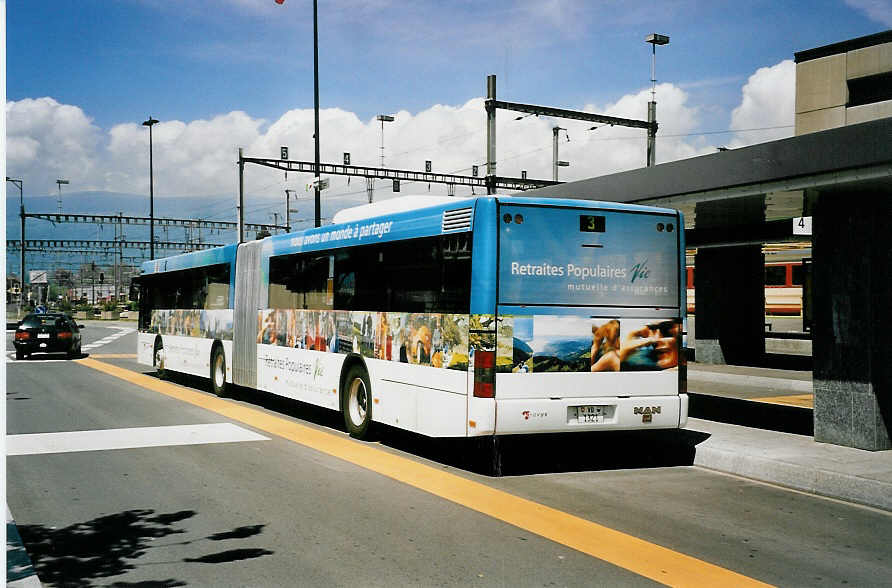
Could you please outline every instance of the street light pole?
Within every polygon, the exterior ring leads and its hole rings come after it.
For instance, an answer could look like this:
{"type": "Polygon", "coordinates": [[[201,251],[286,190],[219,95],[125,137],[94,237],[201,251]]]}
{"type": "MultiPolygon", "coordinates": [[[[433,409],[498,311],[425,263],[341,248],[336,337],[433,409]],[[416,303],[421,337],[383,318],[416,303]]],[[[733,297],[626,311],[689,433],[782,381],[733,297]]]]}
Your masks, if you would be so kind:
{"type": "Polygon", "coordinates": [[[56,182],[58,186],[59,193],[59,197],[58,204],[60,215],[62,212],[62,194],[61,185],[65,184],[67,186],[70,182],[66,179],[57,179],[56,182]]]}
{"type": "MultiPolygon", "coordinates": [[[[566,131],[567,129],[557,126],[553,126],[553,181],[558,182],[558,167],[565,167],[569,166],[569,162],[560,160],[558,155],[559,151],[558,145],[559,141],[559,131],[563,130],[566,131]]],[[[569,135],[568,140],[569,142],[569,135]]]]}
{"type": "Polygon", "coordinates": [[[652,45],[652,72],[651,76],[652,88],[652,99],[648,104],[648,136],[646,162],[647,167],[651,167],[655,165],[655,137],[657,129],[656,114],[655,87],[656,80],[655,73],[655,49],[657,45],[665,45],[669,43],[669,36],[655,33],[646,37],[645,42],[652,45]]]}
{"type": "Polygon", "coordinates": [[[152,126],[160,122],[151,116],[141,124],[149,127],[149,139],[150,137],[149,148],[150,188],[150,260],[154,260],[154,212],[153,177],[153,149],[152,126]]]}
{"type": "Polygon", "coordinates": [[[23,202],[23,180],[6,177],[6,181],[12,183],[17,186],[20,192],[20,206],[21,228],[21,239],[20,243],[21,247],[20,258],[20,285],[19,306],[20,310],[24,299],[25,283],[25,212],[23,202]]]}
{"type": "Polygon", "coordinates": [[[384,168],[385,167],[384,162],[385,157],[384,152],[384,122],[392,122],[395,120],[393,116],[384,114],[380,114],[375,118],[381,122],[381,144],[380,148],[381,152],[380,156],[381,160],[381,167],[384,168]]]}
{"type": "Polygon", "coordinates": [[[313,0],[313,7],[314,43],[314,128],[315,150],[315,187],[314,191],[315,201],[315,227],[321,227],[321,199],[320,176],[320,159],[319,96],[318,52],[318,11],[317,0],[313,0]]]}
{"type": "MultiPolygon", "coordinates": [[[[375,117],[381,123],[380,144],[380,150],[381,168],[385,167],[384,161],[385,157],[384,152],[384,122],[394,122],[394,116],[384,114],[380,114],[375,117]]],[[[368,202],[371,204],[373,200],[374,182],[374,178],[367,178],[367,188],[368,202]]]]}

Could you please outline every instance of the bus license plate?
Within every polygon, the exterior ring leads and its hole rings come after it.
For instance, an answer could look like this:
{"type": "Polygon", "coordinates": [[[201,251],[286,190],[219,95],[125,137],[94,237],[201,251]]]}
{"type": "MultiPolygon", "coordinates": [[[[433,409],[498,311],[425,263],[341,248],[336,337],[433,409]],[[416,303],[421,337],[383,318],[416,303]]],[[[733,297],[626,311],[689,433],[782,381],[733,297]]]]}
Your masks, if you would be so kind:
{"type": "Polygon", "coordinates": [[[48,339],[50,338],[50,334],[48,333],[39,333],[37,336],[38,339],[48,339]]]}
{"type": "Polygon", "coordinates": [[[595,406],[589,405],[587,406],[580,406],[576,407],[577,413],[577,422],[582,423],[603,423],[605,418],[605,406],[595,406]]]}

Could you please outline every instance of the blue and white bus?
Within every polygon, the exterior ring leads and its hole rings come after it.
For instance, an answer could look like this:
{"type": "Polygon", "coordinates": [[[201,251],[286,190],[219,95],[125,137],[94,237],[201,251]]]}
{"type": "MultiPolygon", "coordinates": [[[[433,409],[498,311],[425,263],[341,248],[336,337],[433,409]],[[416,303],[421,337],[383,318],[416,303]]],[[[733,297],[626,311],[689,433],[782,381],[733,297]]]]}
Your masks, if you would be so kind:
{"type": "Polygon", "coordinates": [[[518,434],[683,427],[687,419],[686,373],[682,343],[685,302],[683,219],[679,211],[618,203],[505,196],[483,196],[465,199],[408,197],[341,211],[331,225],[143,263],[141,276],[138,358],[144,365],[211,378],[212,391],[223,396],[232,385],[261,390],[342,412],[347,432],[360,439],[375,422],[435,437],[478,437],[518,434]]]}

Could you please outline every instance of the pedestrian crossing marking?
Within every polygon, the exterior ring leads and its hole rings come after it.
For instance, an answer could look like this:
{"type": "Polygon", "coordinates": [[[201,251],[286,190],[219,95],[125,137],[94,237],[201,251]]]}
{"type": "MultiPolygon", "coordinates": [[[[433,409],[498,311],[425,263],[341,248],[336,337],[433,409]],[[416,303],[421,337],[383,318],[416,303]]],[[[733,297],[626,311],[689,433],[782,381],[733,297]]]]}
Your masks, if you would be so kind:
{"type": "Polygon", "coordinates": [[[232,423],[206,424],[146,427],[10,435],[6,436],[7,456],[13,456],[127,449],[154,447],[268,440],[270,439],[232,423]]]}

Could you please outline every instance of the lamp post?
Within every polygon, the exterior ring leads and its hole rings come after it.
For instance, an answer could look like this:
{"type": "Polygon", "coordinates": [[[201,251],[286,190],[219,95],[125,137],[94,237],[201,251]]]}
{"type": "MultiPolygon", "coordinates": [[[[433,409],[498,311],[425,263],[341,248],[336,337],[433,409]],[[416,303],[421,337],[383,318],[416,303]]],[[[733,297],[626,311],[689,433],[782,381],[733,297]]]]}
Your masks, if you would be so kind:
{"type": "Polygon", "coordinates": [[[313,0],[314,61],[314,124],[315,158],[314,162],[315,176],[314,203],[315,205],[315,218],[314,227],[321,227],[321,200],[320,177],[320,149],[319,136],[320,132],[319,123],[319,89],[318,56],[318,11],[317,0],[313,0]]]}
{"type": "Polygon", "coordinates": [[[376,119],[381,122],[381,167],[384,168],[384,122],[394,122],[394,117],[390,115],[382,114],[378,114],[376,119]]]}
{"type": "Polygon", "coordinates": [[[669,43],[669,36],[655,33],[646,37],[645,42],[652,45],[652,72],[651,76],[652,88],[652,99],[648,104],[648,123],[650,123],[648,130],[647,155],[647,166],[650,167],[655,164],[655,137],[657,128],[656,115],[655,86],[656,81],[655,72],[655,49],[657,45],[665,45],[669,43]]]}
{"type": "Polygon", "coordinates": [[[153,149],[152,126],[160,122],[151,116],[141,124],[149,128],[149,159],[150,181],[150,260],[154,260],[154,207],[153,203],[154,199],[153,190],[153,149]]]}
{"type": "MultiPolygon", "coordinates": [[[[558,180],[558,167],[568,167],[570,162],[559,160],[558,151],[558,145],[559,131],[563,130],[566,131],[566,129],[558,126],[553,126],[553,179],[556,183],[558,180]]],[[[569,142],[569,136],[567,136],[568,140],[569,142]]]]}
{"type": "Polygon", "coordinates": [[[61,185],[68,185],[70,182],[66,179],[57,179],[56,182],[58,186],[59,194],[58,205],[60,215],[62,212],[62,194],[61,185]]]}
{"type": "Polygon", "coordinates": [[[20,244],[21,248],[20,257],[20,281],[19,308],[21,308],[21,304],[24,299],[25,283],[25,214],[23,202],[23,180],[6,177],[6,181],[12,183],[17,186],[20,192],[20,207],[21,229],[21,237],[20,244]]]}

